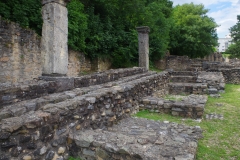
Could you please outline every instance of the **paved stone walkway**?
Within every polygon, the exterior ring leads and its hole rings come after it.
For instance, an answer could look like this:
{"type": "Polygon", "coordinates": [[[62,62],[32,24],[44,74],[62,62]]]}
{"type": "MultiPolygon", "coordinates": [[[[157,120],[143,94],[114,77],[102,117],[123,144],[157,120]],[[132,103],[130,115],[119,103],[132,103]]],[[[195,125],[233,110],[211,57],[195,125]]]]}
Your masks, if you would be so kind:
{"type": "Polygon", "coordinates": [[[186,160],[191,160],[195,159],[196,155],[197,147],[197,142],[202,136],[202,130],[198,127],[191,127],[175,123],[170,123],[167,121],[162,122],[138,118],[127,118],[122,120],[121,120],[119,124],[112,127],[107,130],[93,130],[79,131],[70,135],[76,143],[78,149],[76,149],[78,155],[80,155],[83,159],[92,160],[96,159],[99,160],[112,160],[116,159],[127,160],[186,160]]]}

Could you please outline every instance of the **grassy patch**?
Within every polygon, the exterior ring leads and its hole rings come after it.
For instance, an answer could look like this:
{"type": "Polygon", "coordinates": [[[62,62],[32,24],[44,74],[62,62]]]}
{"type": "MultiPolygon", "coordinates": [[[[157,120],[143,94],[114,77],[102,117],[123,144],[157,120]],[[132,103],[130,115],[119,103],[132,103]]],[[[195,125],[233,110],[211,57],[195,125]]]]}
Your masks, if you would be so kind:
{"type": "Polygon", "coordinates": [[[221,98],[213,98],[209,97],[207,103],[205,107],[204,115],[211,113],[223,114],[225,120],[207,120],[203,119],[201,123],[195,121],[190,119],[184,119],[180,117],[174,117],[170,115],[164,114],[150,113],[147,111],[142,111],[136,114],[137,117],[140,117],[157,120],[166,120],[183,124],[194,126],[200,126],[203,130],[203,134],[204,138],[199,141],[197,156],[197,160],[240,160],[240,85],[227,84],[225,90],[226,93],[221,94],[221,98]]]}
{"type": "Polygon", "coordinates": [[[157,68],[154,66],[150,66],[149,69],[151,71],[161,72],[164,71],[157,68]]]}

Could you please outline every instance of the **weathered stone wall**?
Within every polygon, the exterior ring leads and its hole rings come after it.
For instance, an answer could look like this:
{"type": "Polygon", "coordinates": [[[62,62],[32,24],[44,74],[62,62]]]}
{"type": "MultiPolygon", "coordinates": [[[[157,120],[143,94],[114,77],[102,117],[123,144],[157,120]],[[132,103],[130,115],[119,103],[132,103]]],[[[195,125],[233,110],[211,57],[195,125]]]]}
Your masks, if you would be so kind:
{"type": "Polygon", "coordinates": [[[87,76],[75,77],[70,78],[68,77],[41,77],[39,78],[43,80],[31,84],[25,85],[0,85],[0,108],[4,105],[24,100],[35,98],[52,93],[65,91],[70,90],[76,88],[87,87],[91,85],[96,85],[109,82],[114,81],[127,76],[144,73],[146,72],[146,69],[137,67],[135,68],[129,68],[125,69],[111,70],[101,73],[92,74],[87,76]]]}
{"type": "Polygon", "coordinates": [[[69,50],[68,53],[68,71],[67,76],[72,77],[80,76],[79,75],[80,72],[90,71],[92,69],[91,62],[88,58],[85,57],[84,53],[76,52],[78,51],[69,50]]]}
{"type": "Polygon", "coordinates": [[[40,39],[35,32],[28,29],[21,28],[18,24],[2,20],[0,16],[0,83],[14,83],[18,82],[23,83],[26,81],[35,79],[39,77],[42,73],[41,60],[40,43],[40,39]]]}
{"type": "MultiPolygon", "coordinates": [[[[47,104],[39,99],[36,99],[40,106],[36,107],[29,106],[25,101],[19,109],[13,106],[12,107],[14,115],[7,115],[15,117],[2,119],[0,127],[0,137],[1,147],[0,154],[2,159],[52,159],[68,159],[69,155],[73,155],[78,152],[72,137],[69,137],[69,134],[76,133],[76,131],[88,128],[93,128],[93,129],[110,127],[119,120],[129,115],[138,111],[138,103],[142,97],[151,95],[153,92],[166,87],[169,80],[169,75],[167,72],[145,76],[138,79],[127,82],[124,81],[115,83],[120,84],[105,88],[99,88],[99,86],[94,86],[97,88],[92,88],[92,91],[81,95],[75,94],[82,89],[62,93],[68,96],[68,100],[63,97],[62,101],[45,96],[41,99],[49,100],[47,104]]],[[[6,115],[10,112],[8,107],[4,111],[6,115]]],[[[59,94],[54,97],[60,99],[61,97],[59,94]]]]}
{"type": "Polygon", "coordinates": [[[206,72],[204,71],[199,73],[196,81],[198,83],[207,83],[208,89],[208,93],[211,94],[218,94],[219,92],[223,92],[225,88],[225,80],[223,75],[222,72],[206,72]]]}
{"type": "Polygon", "coordinates": [[[150,112],[161,113],[165,113],[170,114],[174,116],[178,116],[190,118],[202,118],[204,110],[205,103],[207,102],[207,96],[205,95],[190,95],[188,96],[183,96],[178,100],[171,99],[171,100],[166,99],[162,98],[154,97],[146,97],[142,100],[140,105],[139,105],[141,110],[149,110],[150,112]]]}
{"type": "MultiPolygon", "coordinates": [[[[8,22],[4,20],[3,21],[0,16],[0,83],[15,84],[25,84],[34,83],[37,78],[42,75],[42,68],[43,68],[42,64],[40,43],[41,39],[35,32],[29,29],[24,29],[17,24],[12,22],[8,22]]],[[[78,76],[80,72],[89,71],[93,69],[93,63],[82,53],[71,50],[69,50],[68,55],[68,71],[67,76],[78,76]]],[[[95,71],[103,71],[109,69],[111,63],[107,61],[97,62],[98,70],[95,71]]]]}
{"type": "Polygon", "coordinates": [[[227,83],[236,84],[240,84],[240,68],[234,68],[232,69],[219,69],[220,73],[221,71],[223,75],[224,76],[226,84],[227,83]]]}
{"type": "Polygon", "coordinates": [[[221,53],[215,53],[211,54],[207,56],[206,56],[202,59],[206,61],[221,62],[224,62],[225,60],[221,53]]]}
{"type": "Polygon", "coordinates": [[[191,59],[187,56],[180,56],[172,55],[168,55],[159,60],[155,62],[155,66],[159,69],[163,70],[167,69],[182,70],[194,70],[196,69],[201,70],[202,63],[205,62],[209,62],[207,61],[214,62],[224,62],[224,57],[223,59],[222,54],[218,53],[215,53],[205,57],[202,59],[196,58],[198,59],[191,59]]]}
{"type": "Polygon", "coordinates": [[[104,58],[106,59],[100,58],[95,58],[97,59],[93,60],[91,64],[92,66],[91,70],[94,71],[100,72],[109,70],[110,68],[111,70],[112,64],[112,63],[110,59],[104,58]]]}

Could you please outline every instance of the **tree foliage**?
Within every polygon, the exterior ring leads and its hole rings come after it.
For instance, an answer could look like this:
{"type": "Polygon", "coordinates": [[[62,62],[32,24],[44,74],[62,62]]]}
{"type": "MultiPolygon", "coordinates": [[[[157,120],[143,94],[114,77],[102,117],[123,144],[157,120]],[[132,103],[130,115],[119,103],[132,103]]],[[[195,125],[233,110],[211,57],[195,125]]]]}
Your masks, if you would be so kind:
{"type": "Polygon", "coordinates": [[[217,45],[217,38],[216,29],[217,25],[212,18],[208,17],[206,14],[208,11],[202,4],[198,5],[192,3],[175,6],[172,17],[173,23],[171,31],[170,52],[171,54],[180,55],[187,55],[193,58],[199,57],[203,57],[213,52],[213,47],[217,45]]]}
{"type": "Polygon", "coordinates": [[[84,13],[84,7],[82,3],[78,0],[71,0],[71,2],[67,4],[68,12],[68,22],[69,20],[68,27],[68,43],[69,47],[73,49],[73,50],[84,51],[86,47],[85,42],[85,33],[87,29],[87,21],[88,15],[84,13]]]}
{"type": "Polygon", "coordinates": [[[231,37],[234,39],[231,41],[235,42],[235,43],[240,41],[240,15],[237,15],[237,23],[229,29],[230,31],[231,37]]]}
{"type": "Polygon", "coordinates": [[[233,44],[229,46],[227,50],[226,49],[225,53],[230,54],[230,58],[240,58],[240,15],[237,16],[237,20],[238,20],[236,24],[229,29],[230,31],[231,37],[233,38],[232,40],[233,44]]]}
{"type": "Polygon", "coordinates": [[[34,29],[39,34],[41,34],[42,27],[41,10],[41,1],[39,0],[1,0],[0,3],[0,15],[4,17],[4,18],[18,23],[22,26],[24,27],[28,27],[34,29]]]}
{"type": "MultiPolygon", "coordinates": [[[[68,4],[69,32],[68,41],[69,47],[75,50],[83,52],[92,59],[99,58],[107,58],[111,59],[115,67],[126,67],[138,64],[138,41],[136,27],[141,26],[150,26],[150,60],[152,61],[160,59],[170,48],[172,54],[183,55],[188,55],[192,57],[196,57],[203,56],[211,52],[213,47],[217,44],[216,31],[216,24],[213,19],[206,16],[207,10],[201,5],[186,4],[173,8],[171,0],[90,0],[71,0],[68,4]]],[[[20,23],[22,26],[31,28],[37,31],[38,34],[41,34],[42,19],[41,16],[41,0],[1,0],[0,5],[0,15],[7,19],[20,23]]]]}

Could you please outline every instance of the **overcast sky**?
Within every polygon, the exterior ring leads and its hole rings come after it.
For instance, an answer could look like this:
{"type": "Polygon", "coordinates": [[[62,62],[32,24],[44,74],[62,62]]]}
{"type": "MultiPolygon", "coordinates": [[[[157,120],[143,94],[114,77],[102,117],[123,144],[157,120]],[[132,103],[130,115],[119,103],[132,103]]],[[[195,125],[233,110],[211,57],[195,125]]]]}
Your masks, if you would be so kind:
{"type": "Polygon", "coordinates": [[[200,4],[202,3],[205,7],[206,9],[210,9],[209,13],[208,11],[208,16],[214,18],[217,24],[221,26],[217,28],[218,37],[221,38],[222,38],[226,37],[224,36],[229,34],[229,28],[236,24],[237,22],[237,15],[240,15],[240,0],[171,0],[174,2],[174,6],[178,4],[190,3],[192,2],[195,4],[200,4]]]}

